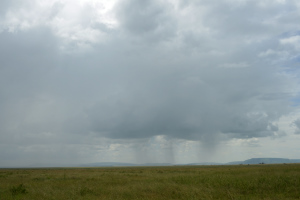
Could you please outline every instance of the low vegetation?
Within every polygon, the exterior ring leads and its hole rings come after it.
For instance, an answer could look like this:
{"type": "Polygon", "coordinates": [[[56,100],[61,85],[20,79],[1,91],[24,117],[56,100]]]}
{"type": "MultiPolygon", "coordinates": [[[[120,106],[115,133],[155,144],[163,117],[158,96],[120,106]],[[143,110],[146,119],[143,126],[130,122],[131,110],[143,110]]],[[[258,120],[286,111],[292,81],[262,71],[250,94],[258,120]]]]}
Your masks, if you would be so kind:
{"type": "Polygon", "coordinates": [[[184,166],[162,167],[129,167],[95,168],[75,168],[23,169],[0,169],[0,199],[23,199],[21,200],[50,199],[57,200],[62,199],[66,200],[71,199],[114,199],[185,199],[183,200],[201,199],[300,199],[300,164],[282,164],[278,165],[246,165],[224,166],[184,166]]]}

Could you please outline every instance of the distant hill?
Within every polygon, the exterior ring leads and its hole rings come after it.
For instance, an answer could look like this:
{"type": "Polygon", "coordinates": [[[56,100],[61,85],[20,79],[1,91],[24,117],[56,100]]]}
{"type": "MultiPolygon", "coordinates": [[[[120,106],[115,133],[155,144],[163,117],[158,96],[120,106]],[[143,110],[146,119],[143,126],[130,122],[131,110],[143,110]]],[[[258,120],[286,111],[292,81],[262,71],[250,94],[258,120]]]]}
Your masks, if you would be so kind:
{"type": "Polygon", "coordinates": [[[294,159],[278,158],[253,158],[246,160],[241,164],[257,164],[261,163],[268,164],[272,164],[289,163],[300,163],[300,159],[294,159]]]}
{"type": "Polygon", "coordinates": [[[223,165],[223,163],[209,162],[202,162],[200,163],[195,163],[183,164],[186,165],[223,165]]]}
{"type": "MultiPolygon", "coordinates": [[[[206,162],[198,163],[178,164],[175,165],[230,165],[249,164],[262,164],[260,163],[268,164],[272,164],[291,163],[300,163],[300,159],[295,159],[277,158],[253,158],[243,161],[236,161],[225,163],[206,162]]],[[[171,166],[175,164],[167,163],[150,163],[136,164],[130,163],[112,162],[101,162],[97,163],[92,163],[80,165],[79,167],[107,167],[136,166],[171,166]]]]}
{"type": "MultiPolygon", "coordinates": [[[[137,164],[129,163],[111,162],[100,162],[98,163],[91,163],[79,165],[79,167],[118,167],[135,166],[166,166],[183,165],[181,166],[188,165],[225,165],[222,163],[207,162],[199,163],[195,163],[181,164],[163,163],[147,163],[137,164]]],[[[240,164],[239,162],[238,164],[240,164]]]]}
{"type": "Polygon", "coordinates": [[[233,165],[244,164],[244,161],[234,161],[230,162],[224,164],[226,165],[233,165]]]}
{"type": "Polygon", "coordinates": [[[122,167],[129,166],[170,166],[173,164],[169,163],[149,163],[137,164],[129,163],[113,162],[100,162],[98,163],[92,163],[80,165],[79,167],[120,167],[124,166],[122,167]]]}
{"type": "Polygon", "coordinates": [[[269,164],[273,164],[290,163],[300,163],[300,159],[294,159],[278,158],[253,158],[243,161],[236,161],[227,163],[225,163],[229,165],[242,164],[262,164],[260,163],[269,164]]]}
{"type": "Polygon", "coordinates": [[[80,165],[79,167],[107,167],[122,166],[137,166],[137,164],[129,163],[113,162],[100,162],[96,163],[92,163],[80,165]]]}
{"type": "MultiPolygon", "coordinates": [[[[90,163],[78,165],[74,164],[70,165],[64,164],[56,165],[58,164],[33,164],[29,166],[24,166],[21,168],[34,168],[55,167],[117,167],[144,166],[172,166],[176,165],[177,166],[182,166],[203,165],[225,165],[256,164],[260,164],[262,163],[267,164],[271,164],[292,163],[300,163],[300,159],[275,158],[252,158],[247,160],[241,161],[236,161],[225,163],[208,162],[192,163],[183,164],[161,163],[150,163],[136,164],[132,163],[112,162],[104,162],[90,163]]],[[[0,168],[19,168],[21,167],[4,166],[0,166],[0,168]]]]}

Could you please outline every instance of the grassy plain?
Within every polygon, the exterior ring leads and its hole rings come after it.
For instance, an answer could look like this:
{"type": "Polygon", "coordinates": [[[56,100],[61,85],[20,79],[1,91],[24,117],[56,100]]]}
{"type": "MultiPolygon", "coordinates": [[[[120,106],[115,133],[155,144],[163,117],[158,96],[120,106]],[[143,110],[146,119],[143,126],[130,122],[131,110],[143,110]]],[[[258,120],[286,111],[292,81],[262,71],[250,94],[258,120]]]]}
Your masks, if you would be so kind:
{"type": "Polygon", "coordinates": [[[182,199],[186,200],[199,199],[300,199],[300,164],[282,164],[278,165],[248,165],[226,166],[183,166],[161,167],[122,167],[100,168],[64,168],[20,169],[0,169],[0,200],[20,199],[29,200],[41,199],[46,200],[50,199],[57,200],[61,199],[66,200],[70,199],[74,200],[93,199],[162,199],[182,199]]]}

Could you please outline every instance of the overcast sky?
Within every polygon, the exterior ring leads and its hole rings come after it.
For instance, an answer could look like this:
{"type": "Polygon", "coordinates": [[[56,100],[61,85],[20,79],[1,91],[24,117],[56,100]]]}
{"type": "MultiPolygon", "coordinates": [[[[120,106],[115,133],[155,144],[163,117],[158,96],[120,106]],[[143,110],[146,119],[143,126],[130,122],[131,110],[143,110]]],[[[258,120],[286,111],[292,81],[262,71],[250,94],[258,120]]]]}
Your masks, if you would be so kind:
{"type": "Polygon", "coordinates": [[[0,166],[14,166],[67,165],[108,161],[137,163],[154,162],[189,163],[214,161],[225,162],[261,157],[300,158],[300,64],[300,2],[296,0],[152,0],[46,0],[0,0],[0,166]]]}

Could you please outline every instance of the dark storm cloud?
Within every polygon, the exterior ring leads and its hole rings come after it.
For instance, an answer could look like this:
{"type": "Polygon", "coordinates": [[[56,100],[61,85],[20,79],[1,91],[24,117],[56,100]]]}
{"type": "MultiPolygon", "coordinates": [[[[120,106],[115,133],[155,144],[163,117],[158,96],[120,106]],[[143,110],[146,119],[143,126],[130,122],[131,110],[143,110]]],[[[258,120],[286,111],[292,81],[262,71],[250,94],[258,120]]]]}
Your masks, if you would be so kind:
{"type": "MultiPolygon", "coordinates": [[[[196,70],[191,67],[186,75],[186,69],[173,69],[171,74],[163,74],[157,75],[155,71],[138,73],[133,77],[129,77],[128,80],[134,80],[127,87],[123,86],[118,93],[114,94],[108,99],[104,99],[96,104],[89,113],[89,118],[95,131],[104,134],[108,137],[117,138],[129,138],[150,137],[156,135],[168,135],[171,137],[189,139],[201,139],[202,136],[208,134],[225,133],[239,138],[250,137],[259,137],[271,135],[276,131],[276,125],[272,124],[281,114],[288,111],[288,106],[274,111],[274,107],[281,105],[282,101],[275,99],[267,101],[259,99],[264,93],[263,89],[275,90],[280,85],[272,86],[264,83],[266,76],[259,80],[260,73],[264,73],[258,71],[251,75],[253,69],[237,69],[239,72],[235,74],[236,69],[208,69],[196,70]],[[255,78],[256,82],[251,81],[255,78]]],[[[268,75],[271,81],[281,81],[270,75],[268,75]]]]}
{"type": "MultiPolygon", "coordinates": [[[[206,3],[210,10],[200,21],[205,21],[205,25],[218,33],[215,37],[199,34],[193,30],[179,37],[184,42],[189,41],[188,36],[195,35],[194,41],[184,43],[179,52],[168,49],[176,62],[160,60],[154,49],[146,48],[147,56],[140,52],[134,52],[132,56],[134,61],[120,79],[120,86],[119,91],[113,94],[110,99],[105,99],[95,104],[88,115],[94,131],[98,132],[112,138],[129,138],[150,137],[156,135],[168,135],[175,138],[194,139],[198,140],[206,135],[220,133],[239,138],[263,137],[273,135],[278,129],[276,122],[280,116],[289,112],[291,107],[286,103],[294,94],[289,92],[288,84],[295,84],[283,75],[278,75],[280,70],[279,66],[263,59],[258,60],[258,52],[266,49],[266,45],[272,48],[273,43],[279,43],[275,40],[270,43],[270,39],[265,37],[273,31],[281,32],[271,23],[280,7],[277,3],[271,8],[264,7],[260,8],[258,3],[250,5],[243,5],[235,7],[235,12],[231,12],[229,3],[222,6],[206,3]],[[254,16],[241,17],[245,9],[249,8],[259,12],[270,24],[265,24],[259,19],[254,16]],[[217,13],[221,16],[226,16],[228,23],[221,18],[213,17],[217,13]],[[143,62],[142,59],[134,58],[134,53],[142,58],[146,56],[148,60],[143,62]],[[206,52],[207,48],[211,51],[220,51],[220,55],[206,52]],[[194,50],[195,40],[201,41],[194,50]],[[190,55],[196,51],[197,57],[190,55]],[[239,24],[243,24],[244,28],[239,28],[239,24]],[[262,15],[265,11],[269,11],[266,15],[262,15]]],[[[155,20],[161,16],[161,12],[165,7],[158,9],[156,4],[147,1],[143,3],[132,1],[123,7],[124,18],[122,25],[135,34],[151,33],[160,24],[155,20]],[[146,23],[141,24],[140,18],[146,23]],[[149,12],[139,12],[144,9],[149,12]]],[[[126,66],[126,61],[122,63],[126,66]]]]}
{"type": "MultiPolygon", "coordinates": [[[[2,32],[0,36],[1,44],[1,81],[0,92],[3,97],[0,101],[0,106],[3,111],[1,117],[1,141],[42,143],[42,140],[55,143],[58,141],[65,142],[69,139],[74,143],[78,143],[85,137],[91,138],[103,136],[114,139],[127,139],[148,138],[159,135],[164,135],[168,138],[176,138],[208,141],[218,135],[222,134],[230,138],[247,138],[273,136],[278,130],[277,122],[281,116],[288,114],[291,110],[289,101],[294,95],[297,84],[294,78],[285,72],[282,66],[287,62],[285,56],[280,54],[280,50],[289,51],[280,46],[279,35],[283,32],[289,32],[292,25],[281,24],[278,19],[273,22],[281,28],[271,24],[266,25],[253,15],[244,14],[246,7],[257,13],[263,19],[276,18],[276,12],[280,10],[275,2],[275,11],[260,7],[255,4],[234,7],[234,12],[230,12],[231,4],[222,2],[222,6],[207,2],[202,6],[203,12],[197,12],[199,8],[192,3],[184,5],[180,4],[177,9],[191,9],[191,15],[185,19],[177,16],[171,4],[154,1],[132,1],[121,2],[117,7],[116,16],[120,23],[119,27],[110,32],[109,40],[104,43],[92,44],[89,51],[81,53],[67,53],[60,49],[64,40],[52,31],[39,26],[32,30],[13,33],[2,32]],[[270,49],[278,53],[276,62],[269,60],[266,52],[270,49]],[[136,38],[142,42],[135,44],[136,38]]],[[[67,48],[80,48],[80,39],[70,37],[75,46],[67,48]]],[[[59,9],[54,6],[54,16],[59,9]]]]}

